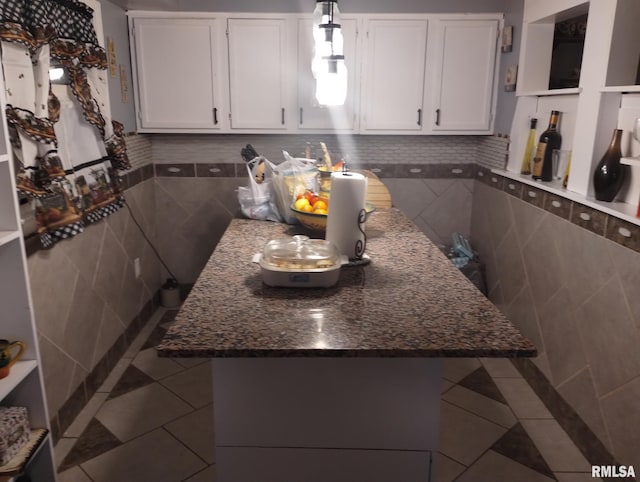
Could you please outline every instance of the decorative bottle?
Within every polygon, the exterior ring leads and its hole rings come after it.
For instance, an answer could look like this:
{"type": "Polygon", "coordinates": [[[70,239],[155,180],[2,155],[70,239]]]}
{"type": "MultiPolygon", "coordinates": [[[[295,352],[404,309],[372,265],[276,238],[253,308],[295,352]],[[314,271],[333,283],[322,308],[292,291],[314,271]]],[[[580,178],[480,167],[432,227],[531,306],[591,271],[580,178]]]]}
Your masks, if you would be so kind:
{"type": "Polygon", "coordinates": [[[524,153],[522,161],[521,174],[527,175],[531,174],[531,161],[535,143],[535,134],[537,123],[537,118],[532,118],[530,122],[530,128],[524,153]]]}
{"type": "Polygon", "coordinates": [[[626,167],[619,162],[622,156],[621,149],[621,145],[622,129],[614,129],[611,143],[596,167],[593,177],[593,183],[596,200],[609,202],[613,201],[620,190],[623,184],[626,174],[626,167]]]}
{"type": "Polygon", "coordinates": [[[548,127],[540,136],[533,163],[532,178],[537,180],[546,181],[552,181],[553,177],[553,168],[552,153],[554,149],[560,149],[561,145],[561,136],[557,129],[560,112],[553,109],[551,113],[548,127]]]}

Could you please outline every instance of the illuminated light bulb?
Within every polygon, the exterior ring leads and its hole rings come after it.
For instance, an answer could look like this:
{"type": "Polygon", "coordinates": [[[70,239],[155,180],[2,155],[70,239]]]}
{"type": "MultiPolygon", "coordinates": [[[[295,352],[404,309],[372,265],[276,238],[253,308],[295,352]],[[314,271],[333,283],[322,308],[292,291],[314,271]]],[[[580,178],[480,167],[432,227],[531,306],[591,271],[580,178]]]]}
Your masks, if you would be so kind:
{"type": "Polygon", "coordinates": [[[347,94],[347,69],[343,58],[335,59],[329,58],[329,59],[324,58],[321,63],[316,81],[316,100],[320,105],[333,106],[344,105],[347,94]]]}

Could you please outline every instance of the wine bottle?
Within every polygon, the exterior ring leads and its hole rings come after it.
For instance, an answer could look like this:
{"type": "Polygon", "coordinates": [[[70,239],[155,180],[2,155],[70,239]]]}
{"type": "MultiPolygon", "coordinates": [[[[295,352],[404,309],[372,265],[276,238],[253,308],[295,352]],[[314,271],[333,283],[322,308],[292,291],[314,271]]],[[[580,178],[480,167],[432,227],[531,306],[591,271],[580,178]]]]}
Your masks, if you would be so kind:
{"type": "Polygon", "coordinates": [[[554,149],[560,149],[561,145],[561,136],[557,129],[560,112],[553,109],[551,113],[548,127],[540,136],[538,144],[534,158],[532,176],[533,179],[544,181],[552,181],[553,177],[553,170],[552,153],[554,149]]]}
{"type": "Polygon", "coordinates": [[[623,185],[626,173],[626,167],[619,162],[622,156],[621,149],[621,145],[622,129],[614,129],[611,143],[596,167],[593,177],[593,183],[596,200],[609,202],[613,201],[623,185]]]}
{"type": "Polygon", "coordinates": [[[521,174],[527,175],[531,174],[531,160],[534,148],[535,140],[535,134],[537,123],[537,118],[532,118],[530,122],[530,128],[524,153],[522,161],[521,174]]]}

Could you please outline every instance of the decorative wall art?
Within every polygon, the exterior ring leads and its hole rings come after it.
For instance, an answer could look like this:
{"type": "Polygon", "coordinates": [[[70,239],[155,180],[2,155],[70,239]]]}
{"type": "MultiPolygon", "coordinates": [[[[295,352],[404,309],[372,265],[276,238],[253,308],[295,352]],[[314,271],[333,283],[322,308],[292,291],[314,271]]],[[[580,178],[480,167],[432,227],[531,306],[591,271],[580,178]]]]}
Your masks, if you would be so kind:
{"type": "Polygon", "coordinates": [[[516,90],[517,75],[518,65],[512,65],[507,68],[505,76],[505,81],[504,90],[507,92],[512,92],[516,90]]]}
{"type": "Polygon", "coordinates": [[[0,43],[7,95],[6,115],[16,167],[18,191],[34,199],[40,239],[45,247],[82,232],[85,225],[98,221],[121,208],[124,202],[116,170],[128,169],[130,165],[126,152],[122,124],[111,119],[107,81],[107,56],[97,39],[93,24],[93,10],[79,0],[8,0],[0,3],[0,43]],[[50,83],[49,72],[53,66],[64,69],[67,81],[61,83],[50,83]]]}
{"type": "Polygon", "coordinates": [[[504,53],[511,52],[513,47],[513,26],[504,26],[502,33],[502,40],[501,51],[504,53]]]}

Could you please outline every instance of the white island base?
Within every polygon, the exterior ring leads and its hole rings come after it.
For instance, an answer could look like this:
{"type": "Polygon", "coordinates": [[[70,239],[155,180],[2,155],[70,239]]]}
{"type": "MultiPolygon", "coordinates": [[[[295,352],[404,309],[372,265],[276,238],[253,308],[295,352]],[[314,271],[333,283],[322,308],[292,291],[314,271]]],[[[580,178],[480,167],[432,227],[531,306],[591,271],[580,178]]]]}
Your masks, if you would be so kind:
{"type": "Polygon", "coordinates": [[[213,399],[215,439],[216,482],[426,482],[434,480],[434,459],[438,449],[442,364],[438,358],[310,358],[300,357],[262,358],[213,358],[213,399]]]}

